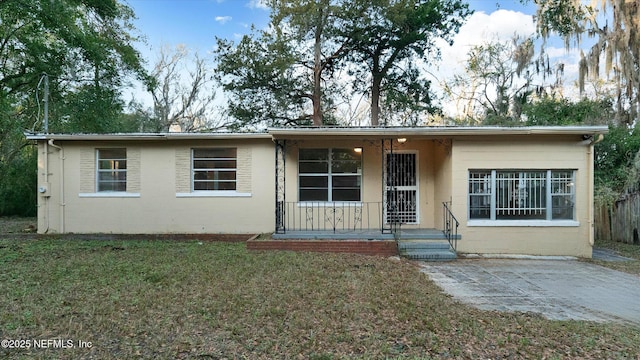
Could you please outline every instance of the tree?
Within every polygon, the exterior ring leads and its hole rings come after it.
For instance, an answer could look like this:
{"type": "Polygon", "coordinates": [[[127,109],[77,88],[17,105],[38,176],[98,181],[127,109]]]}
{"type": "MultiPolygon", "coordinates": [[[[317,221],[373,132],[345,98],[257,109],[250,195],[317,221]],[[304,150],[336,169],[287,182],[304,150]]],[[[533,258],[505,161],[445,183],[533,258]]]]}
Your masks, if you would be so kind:
{"type": "Polygon", "coordinates": [[[555,32],[564,37],[566,47],[581,46],[584,35],[596,40],[586,55],[581,50],[581,59],[579,65],[579,84],[582,92],[586,76],[597,78],[601,76],[600,68],[602,55],[605,58],[604,70],[607,75],[613,73],[617,91],[615,102],[618,123],[632,124],[636,121],[640,106],[640,40],[640,5],[637,1],[625,0],[604,0],[587,5],[580,0],[533,0],[537,5],[537,23],[538,31],[545,39],[555,32]]]}
{"type": "Polygon", "coordinates": [[[213,87],[213,76],[205,60],[197,54],[191,57],[188,50],[184,46],[180,45],[173,50],[166,46],[160,50],[158,59],[150,75],[152,79],[149,83],[148,89],[153,99],[153,109],[145,109],[141,104],[134,102],[132,106],[137,114],[140,127],[140,131],[169,131],[171,126],[178,126],[183,132],[204,131],[210,131],[222,128],[226,125],[214,111],[215,91],[213,87]]]}
{"type": "Polygon", "coordinates": [[[623,192],[628,185],[635,187],[640,179],[632,176],[633,162],[640,150],[640,130],[637,128],[629,128],[622,126],[610,125],[608,134],[604,137],[603,141],[596,145],[594,164],[595,170],[594,179],[596,190],[601,193],[613,193],[617,195],[623,192]]]}
{"type": "Polygon", "coordinates": [[[456,74],[452,80],[444,86],[445,93],[461,107],[466,121],[488,124],[493,123],[507,124],[520,121],[523,108],[536,96],[542,97],[555,95],[557,88],[561,86],[562,65],[552,68],[547,57],[542,53],[535,57],[533,39],[514,37],[510,42],[493,41],[472,47],[468,55],[463,74],[456,74]],[[555,80],[548,84],[544,82],[555,73],[555,80]]]}
{"type": "Polygon", "coordinates": [[[270,26],[268,31],[255,31],[250,35],[245,35],[237,45],[228,40],[218,39],[216,53],[218,64],[217,71],[224,90],[230,93],[229,109],[231,114],[241,121],[241,125],[255,126],[259,124],[276,125],[321,125],[334,122],[330,111],[340,89],[332,84],[334,72],[348,51],[350,39],[338,35],[335,29],[342,22],[341,18],[346,12],[346,2],[330,0],[299,0],[293,1],[269,0],[272,11],[270,26]]]}
{"type": "Polygon", "coordinates": [[[467,5],[457,0],[378,0],[374,1],[318,0],[299,0],[293,1],[271,0],[273,11],[269,30],[257,32],[245,37],[236,45],[232,42],[218,39],[217,57],[219,78],[225,90],[231,94],[230,113],[245,124],[253,125],[266,122],[270,125],[317,125],[334,122],[335,102],[347,86],[337,75],[347,71],[347,81],[352,81],[357,92],[370,95],[372,124],[378,126],[380,114],[380,99],[384,98],[385,109],[400,112],[432,110],[429,83],[423,76],[416,62],[424,62],[437,57],[438,51],[434,47],[434,41],[438,36],[449,40],[470,12],[467,5]]]}
{"type": "Polygon", "coordinates": [[[552,126],[575,125],[607,125],[613,116],[613,109],[611,99],[592,100],[585,98],[577,102],[572,102],[568,99],[560,97],[544,96],[540,98],[524,104],[522,112],[526,119],[526,126],[552,126]]]}
{"type": "Polygon", "coordinates": [[[370,94],[371,102],[371,126],[378,126],[380,122],[381,97],[387,95],[385,99],[388,110],[399,110],[410,108],[415,111],[432,109],[429,87],[429,82],[420,76],[416,63],[422,62],[427,63],[440,55],[434,44],[435,38],[442,38],[452,44],[452,37],[459,29],[466,17],[471,14],[468,5],[458,0],[376,0],[364,2],[355,2],[351,17],[352,22],[345,27],[342,36],[354,38],[354,50],[351,54],[354,65],[353,73],[357,90],[370,94]],[[368,82],[361,81],[368,78],[368,82]]]}
{"type": "MultiPolygon", "coordinates": [[[[115,0],[6,0],[0,2],[0,183],[2,202],[24,200],[34,214],[33,188],[19,191],[17,184],[35,183],[36,176],[35,167],[30,171],[25,171],[26,167],[35,166],[33,158],[35,151],[30,149],[22,133],[25,129],[41,129],[42,103],[34,95],[43,95],[42,88],[36,90],[43,74],[47,74],[50,81],[50,115],[52,131],[117,131],[115,118],[121,118],[122,103],[119,99],[120,91],[127,76],[136,76],[141,79],[146,79],[139,54],[132,45],[136,39],[131,21],[133,14],[131,9],[115,0]],[[89,106],[100,104],[100,119],[88,116],[89,106]]],[[[9,214],[17,208],[3,203],[0,207],[3,215],[9,214]]]]}
{"type": "Polygon", "coordinates": [[[343,20],[341,16],[345,14],[345,3],[341,1],[323,0],[298,0],[294,1],[272,0],[270,2],[273,9],[272,24],[277,33],[282,37],[283,29],[287,28],[291,30],[292,39],[301,45],[302,64],[312,72],[313,86],[310,95],[313,109],[312,120],[315,126],[323,125],[323,110],[322,106],[323,92],[322,86],[323,76],[326,72],[332,73],[341,60],[348,52],[352,39],[348,37],[341,37],[336,33],[336,29],[343,20]],[[304,60],[309,52],[313,52],[313,61],[309,62],[304,60]]]}
{"type": "MultiPolygon", "coordinates": [[[[59,106],[51,108],[51,119],[62,119],[87,109],[63,106],[67,94],[91,92],[93,97],[103,100],[115,110],[121,109],[121,103],[114,101],[119,95],[119,91],[127,76],[134,75],[141,79],[146,79],[140,56],[132,44],[137,38],[132,34],[134,30],[131,21],[133,14],[131,9],[115,0],[53,0],[49,1],[27,0],[8,0],[0,3],[0,95],[11,104],[6,110],[11,114],[15,125],[23,129],[28,128],[36,121],[37,107],[33,97],[42,74],[48,74],[50,82],[51,103],[59,106]]],[[[63,124],[52,122],[54,131],[65,131],[63,124]]],[[[5,127],[0,132],[0,142],[4,133],[5,127]]]]}

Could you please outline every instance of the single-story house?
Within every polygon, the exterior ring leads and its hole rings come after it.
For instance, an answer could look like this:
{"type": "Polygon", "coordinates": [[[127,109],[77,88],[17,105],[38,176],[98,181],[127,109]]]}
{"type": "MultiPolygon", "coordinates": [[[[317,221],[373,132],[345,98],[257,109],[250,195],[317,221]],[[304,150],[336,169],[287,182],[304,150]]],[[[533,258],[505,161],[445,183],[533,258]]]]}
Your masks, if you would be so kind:
{"type": "Polygon", "coordinates": [[[342,242],[358,240],[363,243],[394,242],[400,239],[430,239],[435,233],[445,237],[458,252],[471,253],[591,256],[593,241],[593,203],[594,145],[608,130],[602,126],[573,126],[569,127],[349,127],[273,128],[261,133],[151,133],[129,134],[27,134],[38,146],[38,233],[170,234],[269,233],[280,243],[306,243],[305,250],[324,244],[317,239],[331,239],[337,247],[342,242]]]}

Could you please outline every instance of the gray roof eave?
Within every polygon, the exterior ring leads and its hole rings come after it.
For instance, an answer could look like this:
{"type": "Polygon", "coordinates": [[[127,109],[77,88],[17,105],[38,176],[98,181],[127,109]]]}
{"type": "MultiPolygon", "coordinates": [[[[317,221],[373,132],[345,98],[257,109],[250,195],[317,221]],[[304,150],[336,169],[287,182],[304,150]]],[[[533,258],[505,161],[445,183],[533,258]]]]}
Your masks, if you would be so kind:
{"type": "Polygon", "coordinates": [[[27,140],[46,140],[69,141],[124,141],[131,140],[142,141],[165,140],[206,140],[243,139],[272,139],[271,135],[264,133],[124,133],[102,134],[41,134],[25,133],[27,140]]]}
{"type": "Polygon", "coordinates": [[[124,133],[102,134],[57,134],[25,133],[25,137],[29,140],[91,141],[121,141],[134,140],[138,141],[179,140],[267,139],[275,139],[321,137],[342,137],[349,136],[383,138],[394,137],[434,137],[432,138],[459,136],[501,136],[534,135],[594,135],[605,134],[609,131],[607,126],[549,126],[527,127],[446,127],[307,127],[285,128],[269,128],[267,132],[259,133],[233,133],[229,132],[207,133],[124,133]]]}
{"type": "Polygon", "coordinates": [[[271,128],[267,131],[275,138],[287,138],[321,136],[331,136],[394,137],[404,136],[409,137],[428,137],[494,135],[589,135],[607,134],[608,130],[608,126],[540,126],[536,127],[379,127],[347,128],[317,127],[319,128],[271,128]]]}

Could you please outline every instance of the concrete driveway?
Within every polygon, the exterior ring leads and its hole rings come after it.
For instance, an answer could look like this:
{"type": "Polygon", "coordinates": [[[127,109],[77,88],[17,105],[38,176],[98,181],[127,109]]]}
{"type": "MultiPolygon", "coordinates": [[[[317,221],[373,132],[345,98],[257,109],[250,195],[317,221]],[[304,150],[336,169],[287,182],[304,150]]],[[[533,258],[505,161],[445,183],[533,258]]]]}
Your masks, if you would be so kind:
{"type": "Polygon", "coordinates": [[[421,263],[422,270],[447,293],[460,301],[484,310],[514,311],[539,313],[549,319],[564,320],[573,319],[603,322],[614,321],[640,325],[640,277],[613,270],[596,265],[575,260],[524,260],[502,259],[477,259],[473,260],[459,260],[448,263],[421,263]]]}

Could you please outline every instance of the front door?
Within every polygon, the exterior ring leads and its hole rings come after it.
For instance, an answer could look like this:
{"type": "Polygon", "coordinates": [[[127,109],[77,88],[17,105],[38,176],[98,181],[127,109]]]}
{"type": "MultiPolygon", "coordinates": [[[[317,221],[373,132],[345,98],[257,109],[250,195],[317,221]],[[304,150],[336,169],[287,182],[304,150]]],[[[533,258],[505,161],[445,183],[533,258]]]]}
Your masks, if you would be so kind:
{"type": "Polygon", "coordinates": [[[418,224],[418,189],[417,152],[395,152],[386,154],[386,184],[385,221],[389,223],[418,224]]]}

